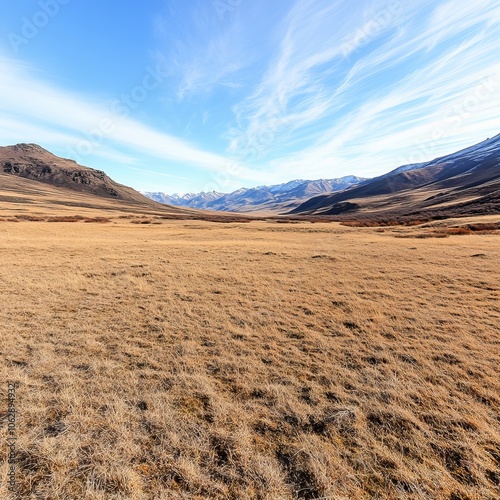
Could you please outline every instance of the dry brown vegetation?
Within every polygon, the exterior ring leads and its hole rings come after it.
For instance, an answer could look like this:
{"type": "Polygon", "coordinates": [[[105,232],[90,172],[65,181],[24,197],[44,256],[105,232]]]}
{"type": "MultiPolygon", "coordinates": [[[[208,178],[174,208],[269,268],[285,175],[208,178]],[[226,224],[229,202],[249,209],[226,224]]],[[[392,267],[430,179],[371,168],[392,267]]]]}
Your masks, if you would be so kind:
{"type": "Polygon", "coordinates": [[[348,220],[340,222],[341,225],[348,227],[375,227],[398,226],[414,226],[421,225],[427,222],[431,222],[433,219],[402,219],[404,218],[397,219],[376,219],[378,218],[368,219],[369,218],[361,220],[348,220]]]}
{"type": "MultiPolygon", "coordinates": [[[[16,407],[19,413],[17,456],[18,498],[43,499],[353,499],[376,498],[473,500],[499,498],[500,472],[499,326],[500,322],[500,242],[498,234],[451,235],[445,239],[404,239],[395,237],[452,227],[457,221],[430,227],[352,228],[333,224],[256,222],[219,224],[209,222],[148,219],[162,224],[130,224],[136,217],[125,214],[104,224],[30,221],[0,223],[0,327],[2,339],[0,361],[1,399],[7,400],[7,379],[18,383],[16,407]]],[[[6,444],[2,439],[0,497],[9,499],[6,487],[6,444]]],[[[0,407],[1,433],[6,433],[6,405],[0,407]]],[[[482,222],[498,224],[498,217],[482,222]]]]}
{"type": "MultiPolygon", "coordinates": [[[[349,220],[340,222],[341,225],[348,227],[378,227],[401,226],[417,226],[432,222],[434,219],[365,219],[363,220],[349,220]]],[[[471,232],[478,231],[489,231],[500,230],[500,222],[478,222],[476,223],[469,223],[462,227],[468,228],[471,232]]],[[[439,221],[443,219],[435,219],[439,221]]]]}

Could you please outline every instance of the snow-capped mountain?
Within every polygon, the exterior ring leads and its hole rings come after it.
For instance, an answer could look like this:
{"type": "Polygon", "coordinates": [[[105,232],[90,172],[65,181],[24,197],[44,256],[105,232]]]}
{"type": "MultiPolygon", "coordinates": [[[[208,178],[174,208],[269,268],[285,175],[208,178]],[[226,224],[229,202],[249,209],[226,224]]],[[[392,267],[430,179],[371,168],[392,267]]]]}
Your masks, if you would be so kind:
{"type": "Polygon", "coordinates": [[[221,197],[223,193],[214,192],[202,193],[188,193],[181,196],[177,194],[168,195],[168,194],[160,192],[143,192],[142,194],[155,201],[165,204],[195,208],[204,208],[204,205],[221,197]]]}
{"type": "Polygon", "coordinates": [[[424,163],[402,166],[386,174],[369,180],[342,192],[320,196],[314,196],[289,212],[294,214],[309,215],[345,215],[355,217],[376,213],[380,218],[384,213],[386,217],[410,216],[423,218],[480,215],[491,215],[500,213],[500,134],[480,143],[457,152],[424,163]]]}
{"type": "Polygon", "coordinates": [[[432,160],[428,162],[405,165],[403,165],[385,175],[389,175],[424,168],[432,165],[450,163],[458,160],[465,161],[469,160],[470,161],[480,162],[493,156],[497,156],[500,148],[500,134],[480,143],[464,149],[452,154],[443,156],[432,160]]]}
{"type": "Polygon", "coordinates": [[[303,201],[311,197],[321,194],[338,192],[363,182],[368,179],[352,176],[347,176],[339,179],[306,180],[300,179],[277,185],[267,186],[260,186],[253,188],[241,188],[231,193],[205,192],[194,194],[190,193],[182,196],[176,194],[170,195],[163,193],[153,193],[145,192],[144,195],[154,200],[162,203],[200,209],[239,212],[247,212],[265,210],[275,210],[290,209],[298,205],[303,201]]]}

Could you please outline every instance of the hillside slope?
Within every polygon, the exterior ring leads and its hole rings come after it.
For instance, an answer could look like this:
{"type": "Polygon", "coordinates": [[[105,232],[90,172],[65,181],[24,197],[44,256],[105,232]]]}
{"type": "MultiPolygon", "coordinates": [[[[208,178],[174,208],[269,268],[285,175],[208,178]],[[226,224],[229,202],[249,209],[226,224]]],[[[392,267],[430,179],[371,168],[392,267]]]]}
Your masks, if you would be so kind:
{"type": "Polygon", "coordinates": [[[500,212],[500,134],[493,138],[456,153],[421,164],[404,166],[347,190],[336,194],[314,197],[288,213],[306,215],[337,215],[364,216],[369,214],[378,216],[401,215],[439,215],[443,216],[495,214],[500,212]]]}
{"type": "Polygon", "coordinates": [[[36,144],[18,144],[12,146],[0,147],[0,187],[5,187],[10,182],[8,178],[14,176],[48,184],[52,186],[113,199],[139,203],[149,205],[153,204],[149,199],[133,189],[115,182],[102,171],[82,166],[72,160],[58,157],[36,144]]]}
{"type": "Polygon", "coordinates": [[[75,214],[91,216],[122,213],[127,214],[156,215],[160,217],[199,219],[214,218],[211,214],[191,209],[175,207],[158,203],[144,196],[132,188],[117,183],[102,171],[82,166],[72,160],[58,157],[36,144],[19,144],[12,146],[0,147],[0,216],[47,215],[68,215],[75,214]]]}

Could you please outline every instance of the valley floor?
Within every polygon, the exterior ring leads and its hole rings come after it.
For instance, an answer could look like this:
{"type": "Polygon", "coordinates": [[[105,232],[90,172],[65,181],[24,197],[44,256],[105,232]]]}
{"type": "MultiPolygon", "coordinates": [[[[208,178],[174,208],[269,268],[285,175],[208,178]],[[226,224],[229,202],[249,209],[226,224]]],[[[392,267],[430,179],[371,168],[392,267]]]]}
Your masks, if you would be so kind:
{"type": "Polygon", "coordinates": [[[500,365],[500,238],[498,234],[453,235],[446,238],[412,238],[421,228],[353,228],[332,224],[252,222],[223,224],[191,221],[168,221],[140,226],[125,219],[104,223],[0,222],[0,393],[2,401],[0,408],[0,498],[7,498],[7,381],[16,382],[16,478],[19,498],[68,499],[361,499],[366,498],[491,499],[500,497],[500,383],[497,370],[500,365]]]}

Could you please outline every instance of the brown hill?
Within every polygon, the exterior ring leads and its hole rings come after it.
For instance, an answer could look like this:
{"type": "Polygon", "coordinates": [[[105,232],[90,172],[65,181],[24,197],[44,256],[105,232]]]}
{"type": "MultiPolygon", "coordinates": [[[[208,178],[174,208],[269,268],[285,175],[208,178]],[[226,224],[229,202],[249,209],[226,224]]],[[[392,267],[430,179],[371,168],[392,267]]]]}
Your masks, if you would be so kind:
{"type": "Polygon", "coordinates": [[[72,160],[58,157],[36,144],[20,144],[12,146],[0,147],[0,219],[30,220],[51,217],[71,217],[76,220],[80,217],[151,217],[158,219],[191,219],[228,222],[238,220],[247,221],[247,217],[230,214],[221,214],[184,207],[176,207],[159,203],[148,198],[131,188],[115,182],[102,171],[82,166],[72,160]]]}
{"type": "Polygon", "coordinates": [[[7,176],[15,176],[34,181],[41,182],[57,187],[113,199],[139,203],[151,206],[155,204],[138,192],[131,188],[117,183],[107,176],[105,172],[80,165],[73,160],[57,157],[37,144],[20,144],[0,148],[0,187],[9,183],[7,176]]]}

